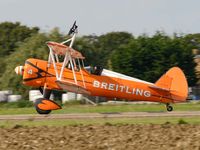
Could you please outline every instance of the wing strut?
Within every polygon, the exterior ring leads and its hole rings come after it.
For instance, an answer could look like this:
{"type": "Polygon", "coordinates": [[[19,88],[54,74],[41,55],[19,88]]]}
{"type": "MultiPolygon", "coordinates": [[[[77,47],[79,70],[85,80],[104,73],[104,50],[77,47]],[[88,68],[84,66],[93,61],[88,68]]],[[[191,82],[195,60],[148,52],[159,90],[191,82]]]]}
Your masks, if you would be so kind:
{"type": "Polygon", "coordinates": [[[76,26],[76,22],[75,21],[71,29],[70,30],[69,34],[73,36],[69,39],[61,43],[53,42],[47,42],[50,52],[49,55],[48,63],[47,67],[49,68],[52,63],[55,71],[57,81],[61,81],[58,83],[61,84],[60,82],[67,82],[71,84],[79,86],[83,86],[83,88],[87,88],[86,87],[84,76],[80,62],[81,59],[84,66],[83,60],[84,58],[81,53],[73,49],[72,47],[76,37],[76,35],[78,32],[78,26],[76,26]],[[65,79],[67,78],[63,78],[63,75],[67,65],[71,65],[69,66],[73,74],[73,78],[74,82],[72,82],[68,80],[65,79]],[[82,84],[80,85],[78,85],[77,78],[78,75],[80,75],[82,80],[82,84]],[[59,62],[59,56],[64,56],[63,60],[60,60],[59,62]],[[69,46],[63,44],[68,43],[69,41],[69,46]],[[76,70],[79,69],[79,72],[76,70]],[[78,65],[78,69],[77,67],[78,65]]]}

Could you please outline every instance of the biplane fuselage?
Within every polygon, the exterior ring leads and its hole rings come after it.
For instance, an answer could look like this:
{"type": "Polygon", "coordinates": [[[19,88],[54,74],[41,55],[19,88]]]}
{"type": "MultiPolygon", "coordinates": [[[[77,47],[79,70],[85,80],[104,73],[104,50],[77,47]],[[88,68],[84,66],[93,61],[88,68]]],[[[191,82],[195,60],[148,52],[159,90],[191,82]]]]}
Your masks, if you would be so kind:
{"type": "Polygon", "coordinates": [[[96,96],[100,96],[105,97],[109,99],[121,99],[130,100],[158,102],[165,103],[168,111],[172,111],[173,107],[169,105],[170,103],[181,102],[185,102],[188,92],[188,88],[187,81],[184,74],[181,69],[177,67],[173,67],[160,78],[156,83],[152,83],[131,77],[112,71],[110,71],[98,66],[94,69],[94,72],[89,70],[84,65],[84,61],[85,57],[78,51],[72,48],[77,33],[78,31],[75,22],[73,26],[70,30],[70,32],[73,36],[69,39],[61,43],[53,42],[46,42],[49,49],[49,54],[48,61],[41,60],[32,58],[27,59],[24,66],[19,66],[15,68],[15,72],[19,75],[23,75],[23,84],[34,87],[38,87],[43,95],[43,98],[37,99],[35,103],[35,107],[38,113],[43,114],[47,114],[54,110],[62,108],[57,103],[49,99],[52,90],[63,90],[87,95],[96,96]],[[70,42],[70,44],[68,45],[65,44],[70,42]]]}
{"type": "MultiPolygon", "coordinates": [[[[94,75],[90,73],[86,70],[82,68],[82,74],[81,76],[80,70],[75,71],[76,76],[78,85],[86,88],[87,92],[79,91],[78,87],[72,88],[68,88],[68,91],[84,94],[88,94],[94,96],[99,96],[106,97],[109,99],[117,98],[120,99],[135,100],[152,101],[165,103],[169,103],[173,102],[171,95],[167,94],[163,91],[152,89],[155,84],[133,78],[129,79],[124,79],[119,77],[115,77],[102,75],[94,75]],[[84,78],[85,85],[84,85],[82,76],[83,74],[84,78]]],[[[25,85],[37,87],[42,87],[46,86],[47,89],[52,90],[63,90],[62,86],[60,86],[57,82],[55,71],[53,65],[47,67],[48,62],[43,60],[35,59],[28,59],[25,63],[23,77],[23,82],[25,85]]],[[[63,77],[64,81],[69,83],[74,81],[73,73],[71,69],[65,68],[63,73],[63,77]]],[[[62,65],[58,63],[57,67],[59,73],[62,65]]]]}

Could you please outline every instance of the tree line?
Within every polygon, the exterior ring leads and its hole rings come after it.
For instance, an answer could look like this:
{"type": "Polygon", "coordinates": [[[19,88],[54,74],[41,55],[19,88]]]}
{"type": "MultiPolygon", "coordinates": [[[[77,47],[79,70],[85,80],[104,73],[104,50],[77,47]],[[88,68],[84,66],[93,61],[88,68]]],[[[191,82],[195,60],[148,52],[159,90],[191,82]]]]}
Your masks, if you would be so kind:
{"type": "MultiPolygon", "coordinates": [[[[130,33],[126,32],[112,32],[98,36],[96,35],[78,36],[74,44],[74,48],[80,51],[86,58],[85,64],[93,66],[98,65],[102,65],[104,68],[119,72],[134,77],[145,80],[150,82],[154,82],[159,79],[160,76],[173,66],[181,67],[186,75],[190,87],[191,86],[195,86],[198,79],[198,74],[195,70],[196,64],[194,61],[194,56],[191,49],[199,49],[200,34],[192,34],[182,35],[174,33],[174,35],[170,36],[163,32],[159,31],[152,36],[149,36],[145,34],[136,37],[130,33]]],[[[10,22],[4,22],[0,24],[0,59],[1,63],[0,72],[0,90],[10,89],[19,94],[22,94],[24,98],[27,98],[29,87],[22,85],[21,77],[16,75],[14,71],[15,67],[19,65],[23,65],[27,58],[35,58],[48,60],[48,49],[45,42],[52,41],[60,42],[65,40],[68,36],[61,33],[57,27],[47,33],[42,33],[38,27],[27,27],[18,22],[14,23],[10,22]]]]}

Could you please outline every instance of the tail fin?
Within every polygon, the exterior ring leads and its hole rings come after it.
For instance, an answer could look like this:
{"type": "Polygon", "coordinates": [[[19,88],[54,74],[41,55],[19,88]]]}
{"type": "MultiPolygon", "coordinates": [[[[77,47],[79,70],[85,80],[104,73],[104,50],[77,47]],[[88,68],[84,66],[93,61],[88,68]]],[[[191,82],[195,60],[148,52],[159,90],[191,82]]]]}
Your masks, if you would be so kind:
{"type": "Polygon", "coordinates": [[[155,84],[157,86],[164,89],[168,89],[171,95],[171,98],[176,102],[185,101],[188,95],[188,86],[186,78],[183,72],[180,68],[176,67],[173,67],[162,76],[155,84]]]}

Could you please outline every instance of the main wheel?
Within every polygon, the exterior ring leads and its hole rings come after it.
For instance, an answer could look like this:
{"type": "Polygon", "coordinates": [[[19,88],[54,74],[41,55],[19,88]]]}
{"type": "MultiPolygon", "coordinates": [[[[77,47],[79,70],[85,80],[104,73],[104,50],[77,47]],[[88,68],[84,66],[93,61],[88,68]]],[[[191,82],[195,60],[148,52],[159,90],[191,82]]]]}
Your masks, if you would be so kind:
{"type": "Polygon", "coordinates": [[[171,105],[167,104],[166,107],[167,107],[167,111],[171,112],[172,110],[173,112],[173,107],[171,105]]]}
{"type": "Polygon", "coordinates": [[[50,110],[43,110],[38,107],[38,104],[42,103],[43,98],[40,98],[36,100],[34,106],[35,104],[35,107],[36,111],[40,114],[48,114],[52,111],[50,110]]]}

